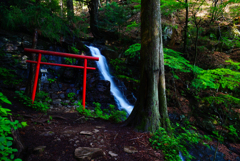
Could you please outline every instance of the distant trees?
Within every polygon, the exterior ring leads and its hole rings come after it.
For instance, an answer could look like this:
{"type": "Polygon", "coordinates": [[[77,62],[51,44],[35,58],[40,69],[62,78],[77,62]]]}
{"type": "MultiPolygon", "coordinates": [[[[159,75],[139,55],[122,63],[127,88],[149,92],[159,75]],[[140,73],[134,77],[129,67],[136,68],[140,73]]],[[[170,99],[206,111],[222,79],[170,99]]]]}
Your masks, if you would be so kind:
{"type": "Polygon", "coordinates": [[[162,38],[161,20],[160,7],[160,0],[142,0],[141,3],[141,54],[141,73],[139,93],[137,101],[134,108],[132,112],[124,124],[132,126],[141,131],[147,131],[154,132],[161,126],[170,132],[170,121],[168,117],[166,96],[165,91],[165,86],[164,63],[163,53],[162,38]]]}

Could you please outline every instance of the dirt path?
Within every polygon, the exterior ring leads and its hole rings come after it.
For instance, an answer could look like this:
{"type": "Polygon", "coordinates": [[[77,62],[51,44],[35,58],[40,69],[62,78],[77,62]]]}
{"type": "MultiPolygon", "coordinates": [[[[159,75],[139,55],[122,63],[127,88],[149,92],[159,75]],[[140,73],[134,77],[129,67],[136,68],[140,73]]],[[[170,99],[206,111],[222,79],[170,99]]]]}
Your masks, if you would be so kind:
{"type": "Polygon", "coordinates": [[[103,155],[91,160],[98,161],[109,160],[132,161],[152,161],[156,160],[160,161],[164,160],[161,151],[157,151],[152,149],[149,143],[149,134],[145,133],[136,132],[132,129],[128,127],[123,127],[119,124],[115,124],[101,119],[86,118],[75,112],[71,113],[63,113],[59,112],[43,114],[44,113],[37,112],[19,103],[19,101],[13,98],[15,93],[12,91],[2,91],[12,103],[12,105],[3,104],[3,107],[8,108],[12,110],[14,120],[25,121],[29,126],[19,130],[22,141],[27,150],[25,153],[23,160],[30,161],[76,161],[74,154],[75,149],[79,147],[84,147],[99,148],[103,151],[103,155]],[[34,151],[35,148],[40,146],[44,146],[39,148],[43,150],[34,151]],[[126,152],[128,148],[130,151],[126,152]]]}

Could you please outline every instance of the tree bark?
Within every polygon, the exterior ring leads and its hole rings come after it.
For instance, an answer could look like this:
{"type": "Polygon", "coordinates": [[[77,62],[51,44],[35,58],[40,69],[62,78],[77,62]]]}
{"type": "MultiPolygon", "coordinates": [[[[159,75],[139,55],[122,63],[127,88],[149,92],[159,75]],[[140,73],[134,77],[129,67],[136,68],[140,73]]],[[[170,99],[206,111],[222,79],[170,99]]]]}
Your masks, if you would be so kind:
{"type": "Polygon", "coordinates": [[[189,10],[188,5],[188,0],[185,0],[186,10],[185,28],[184,31],[185,29],[184,34],[184,48],[183,52],[186,53],[187,51],[187,39],[188,25],[188,14],[189,10]]]}
{"type": "Polygon", "coordinates": [[[90,28],[93,35],[95,39],[99,39],[101,38],[98,28],[98,0],[90,0],[88,4],[89,11],[90,17],[90,28]]]}
{"type": "Polygon", "coordinates": [[[141,3],[142,8],[141,9],[141,70],[140,87],[138,99],[132,112],[126,121],[124,125],[129,125],[134,127],[140,131],[155,132],[161,125],[160,119],[162,115],[162,124],[165,128],[170,127],[170,122],[168,117],[166,100],[165,89],[164,62],[163,56],[162,35],[161,23],[160,4],[160,0],[142,0],[141,3]],[[159,108],[161,112],[160,116],[159,108]]]}
{"type": "Polygon", "coordinates": [[[75,16],[74,15],[73,1],[74,0],[67,0],[67,14],[68,18],[75,16]]]}
{"type": "MultiPolygon", "coordinates": [[[[32,94],[34,81],[35,75],[36,64],[30,63],[30,68],[27,84],[26,88],[25,93],[27,96],[31,97],[32,94]]],[[[36,27],[34,30],[32,44],[32,48],[35,49],[37,48],[38,34],[38,30],[36,27]]],[[[37,60],[36,57],[36,53],[33,53],[29,54],[30,61],[31,60],[35,61],[37,60]]],[[[36,0],[36,5],[39,5],[41,1],[42,0],[36,0]]],[[[39,92],[39,90],[36,91],[39,92]]],[[[37,89],[39,89],[38,87],[37,89]]]]}
{"type": "MultiPolygon", "coordinates": [[[[28,82],[26,87],[25,94],[30,97],[31,97],[33,89],[34,80],[35,76],[36,64],[30,63],[30,69],[29,73],[28,82]]],[[[32,49],[36,49],[37,45],[38,37],[38,32],[36,27],[33,35],[32,45],[32,49]]],[[[32,53],[28,56],[30,56],[30,60],[36,61],[37,60],[36,57],[36,53],[32,53]]]]}

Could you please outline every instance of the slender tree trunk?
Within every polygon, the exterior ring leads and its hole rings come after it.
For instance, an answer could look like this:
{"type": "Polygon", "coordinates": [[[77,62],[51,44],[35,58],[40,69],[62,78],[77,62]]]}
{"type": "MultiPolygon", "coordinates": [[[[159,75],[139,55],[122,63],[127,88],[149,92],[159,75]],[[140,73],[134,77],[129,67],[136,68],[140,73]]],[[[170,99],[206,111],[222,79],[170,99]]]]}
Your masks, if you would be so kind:
{"type": "Polygon", "coordinates": [[[88,5],[90,17],[90,28],[92,33],[94,37],[94,38],[99,39],[101,38],[98,28],[98,0],[90,0],[88,5]]]}
{"type": "Polygon", "coordinates": [[[188,4],[188,0],[185,0],[186,10],[186,14],[185,25],[184,40],[184,48],[183,52],[186,53],[187,51],[187,40],[188,26],[188,15],[189,9],[188,4]]]}
{"type": "Polygon", "coordinates": [[[196,66],[197,56],[197,44],[199,36],[199,27],[197,24],[196,26],[197,32],[196,30],[197,34],[196,32],[197,36],[196,34],[195,45],[195,55],[194,64],[194,68],[196,66]]]}
{"type": "MultiPolygon", "coordinates": [[[[159,108],[162,113],[161,115],[165,118],[169,118],[168,117],[167,111],[163,111],[167,108],[166,104],[165,85],[163,57],[162,40],[161,18],[160,9],[160,0],[142,0],[141,3],[142,8],[141,9],[141,69],[140,88],[138,98],[134,108],[132,112],[126,121],[124,125],[129,125],[134,127],[140,131],[147,131],[154,132],[161,126],[159,108]]],[[[163,118],[162,120],[164,127],[168,126],[163,118]]]]}
{"type": "Polygon", "coordinates": [[[75,16],[74,15],[73,1],[74,0],[67,0],[67,14],[68,18],[75,16]]]}
{"type": "MultiPolygon", "coordinates": [[[[31,97],[32,94],[34,81],[36,68],[36,64],[30,63],[30,68],[27,84],[26,88],[25,93],[27,96],[31,97]]],[[[35,28],[33,36],[32,44],[32,48],[35,49],[37,48],[38,34],[38,30],[39,29],[35,28]]],[[[36,61],[37,59],[36,53],[32,53],[28,56],[30,56],[30,60],[36,61]]],[[[39,88],[37,88],[37,92],[39,92],[39,88]]]]}
{"type": "Polygon", "coordinates": [[[63,0],[60,0],[61,12],[61,18],[63,18],[63,0]]]}

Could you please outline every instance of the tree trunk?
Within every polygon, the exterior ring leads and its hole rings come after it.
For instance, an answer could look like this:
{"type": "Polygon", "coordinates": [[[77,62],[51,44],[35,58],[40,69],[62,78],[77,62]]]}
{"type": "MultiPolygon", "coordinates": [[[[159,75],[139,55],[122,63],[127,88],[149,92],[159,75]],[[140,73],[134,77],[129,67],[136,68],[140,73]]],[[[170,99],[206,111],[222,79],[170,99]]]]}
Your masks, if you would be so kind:
{"type": "Polygon", "coordinates": [[[67,0],[67,14],[68,18],[75,16],[74,15],[73,1],[74,0],[67,0]]]}
{"type": "Polygon", "coordinates": [[[124,125],[129,125],[134,127],[140,131],[144,131],[155,132],[161,125],[159,109],[162,113],[161,116],[163,116],[162,123],[166,128],[169,124],[165,122],[168,117],[167,111],[165,89],[164,66],[163,62],[162,35],[161,23],[160,4],[160,0],[142,0],[141,3],[142,8],[141,9],[141,71],[140,88],[138,98],[134,108],[132,112],[126,121],[124,125]]]}
{"type": "Polygon", "coordinates": [[[98,0],[90,0],[88,4],[89,11],[90,17],[90,28],[93,35],[95,39],[99,39],[101,38],[98,28],[98,0]]]}
{"type": "Polygon", "coordinates": [[[186,16],[185,23],[185,27],[184,31],[185,29],[184,36],[184,48],[183,52],[186,53],[187,51],[187,39],[188,25],[188,13],[189,9],[188,4],[188,0],[185,0],[186,10],[186,16]]]}
{"type": "MultiPolygon", "coordinates": [[[[25,93],[27,96],[31,97],[32,94],[34,81],[35,75],[36,64],[30,63],[30,68],[27,84],[26,88],[25,93]]],[[[36,49],[37,45],[38,37],[38,30],[36,27],[33,34],[32,47],[34,49],[36,49]]],[[[37,60],[36,57],[36,53],[31,53],[30,55],[29,53],[30,60],[36,61],[37,60]]],[[[36,0],[36,5],[39,5],[41,2],[41,0],[36,0]]],[[[37,92],[39,92],[38,89],[37,92]]]]}
{"type": "Polygon", "coordinates": [[[61,13],[60,14],[62,19],[63,17],[63,0],[60,0],[61,13]]]}
{"type": "MultiPolygon", "coordinates": [[[[30,69],[29,73],[28,82],[26,87],[25,94],[30,97],[31,97],[32,94],[34,81],[35,75],[36,64],[30,63],[30,69]]],[[[33,36],[32,45],[32,49],[36,49],[37,45],[38,37],[38,33],[37,28],[35,28],[33,36]]],[[[36,61],[37,60],[36,57],[36,53],[32,53],[28,56],[30,56],[30,60],[36,61]]]]}

